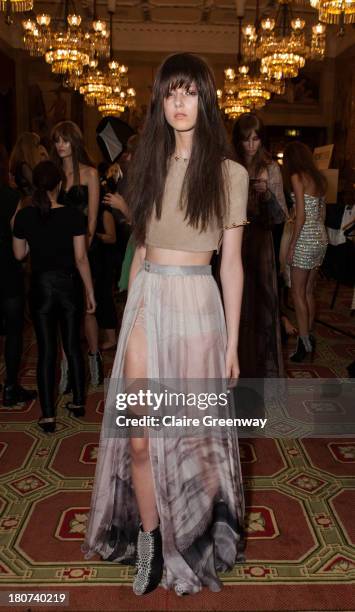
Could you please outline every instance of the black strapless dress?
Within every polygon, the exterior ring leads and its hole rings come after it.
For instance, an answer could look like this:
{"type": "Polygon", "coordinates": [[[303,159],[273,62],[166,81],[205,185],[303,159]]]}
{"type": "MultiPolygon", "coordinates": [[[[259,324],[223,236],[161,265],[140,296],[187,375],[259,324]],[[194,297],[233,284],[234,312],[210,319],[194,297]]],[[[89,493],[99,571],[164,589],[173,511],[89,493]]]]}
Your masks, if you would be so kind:
{"type": "Polygon", "coordinates": [[[88,214],[88,189],[87,185],[74,185],[67,191],[61,190],[58,198],[58,202],[63,205],[70,207],[75,207],[79,209],[87,218],[88,214]]]}

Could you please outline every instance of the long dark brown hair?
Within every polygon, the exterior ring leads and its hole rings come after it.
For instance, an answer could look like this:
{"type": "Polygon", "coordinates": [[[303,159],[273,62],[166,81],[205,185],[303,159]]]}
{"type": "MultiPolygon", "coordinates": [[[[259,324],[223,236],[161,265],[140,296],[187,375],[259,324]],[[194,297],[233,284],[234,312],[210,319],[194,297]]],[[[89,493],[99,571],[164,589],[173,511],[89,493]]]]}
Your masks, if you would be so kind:
{"type": "Polygon", "coordinates": [[[32,205],[40,211],[42,218],[47,218],[51,207],[51,202],[47,192],[53,192],[55,188],[59,185],[63,178],[63,174],[58,166],[53,161],[45,160],[36,165],[33,171],[33,184],[35,189],[32,198],[32,205]]]}
{"type": "Polygon", "coordinates": [[[129,170],[127,200],[132,212],[132,221],[136,241],[139,246],[144,243],[147,223],[155,206],[157,217],[161,217],[163,196],[169,161],[175,150],[175,137],[174,130],[165,119],[163,103],[170,91],[181,88],[188,90],[194,81],[198,94],[198,111],[196,124],[194,130],[191,155],[186,172],[181,197],[186,199],[186,213],[185,217],[191,226],[205,230],[212,217],[222,220],[227,204],[222,165],[224,159],[232,157],[226,133],[218,107],[215,82],[211,71],[205,61],[196,55],[188,53],[180,53],[169,56],[160,67],[154,82],[151,100],[142,134],[129,170]]]}
{"type": "MultiPolygon", "coordinates": [[[[62,121],[54,126],[51,136],[54,143],[58,142],[60,136],[65,142],[70,142],[72,151],[73,175],[73,184],[80,184],[80,164],[92,167],[96,167],[95,166],[86,150],[81,130],[73,121],[62,121]]],[[[54,145],[52,152],[52,158],[58,167],[62,167],[62,161],[56,150],[54,145]]],[[[66,185],[66,177],[64,177],[64,189],[66,185]]]]}
{"type": "Polygon", "coordinates": [[[323,196],[325,194],[327,187],[327,181],[325,177],[317,167],[311,151],[308,146],[301,142],[295,141],[286,145],[283,158],[283,169],[285,181],[288,188],[292,191],[291,182],[291,176],[297,174],[301,176],[305,175],[313,181],[319,196],[323,196]]]}
{"type": "Polygon", "coordinates": [[[250,175],[256,178],[272,161],[270,154],[265,150],[265,128],[263,123],[259,117],[254,113],[245,113],[240,116],[233,127],[233,143],[236,153],[237,161],[243,165],[248,171],[250,175]],[[254,157],[249,165],[246,163],[246,155],[243,143],[245,141],[249,138],[253,131],[254,131],[261,141],[260,145],[254,157]]]}

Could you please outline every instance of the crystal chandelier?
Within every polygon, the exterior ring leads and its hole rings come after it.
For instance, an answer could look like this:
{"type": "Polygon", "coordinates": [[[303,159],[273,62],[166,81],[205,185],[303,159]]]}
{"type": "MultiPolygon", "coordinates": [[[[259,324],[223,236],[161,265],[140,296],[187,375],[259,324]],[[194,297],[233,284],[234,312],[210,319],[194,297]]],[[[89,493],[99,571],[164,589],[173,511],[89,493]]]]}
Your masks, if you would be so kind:
{"type": "Polygon", "coordinates": [[[22,21],[24,46],[31,56],[40,56],[44,54],[49,46],[50,36],[50,31],[49,27],[51,22],[51,16],[43,13],[36,16],[36,21],[32,19],[25,19],[22,21]]]}
{"type": "Polygon", "coordinates": [[[98,101],[98,110],[105,116],[118,116],[125,111],[126,107],[131,108],[135,106],[135,89],[129,88],[128,77],[128,67],[114,59],[113,44],[113,11],[109,11],[110,19],[110,33],[109,54],[110,60],[104,73],[105,81],[110,87],[110,91],[107,95],[103,95],[98,101]]]}
{"type": "Polygon", "coordinates": [[[244,65],[239,67],[238,92],[238,96],[240,101],[253,108],[258,109],[262,108],[271,97],[270,83],[268,81],[264,76],[253,76],[249,74],[249,67],[244,65]]]}
{"type": "Polygon", "coordinates": [[[254,109],[261,109],[271,97],[270,85],[266,78],[261,75],[259,76],[253,76],[249,74],[249,67],[244,65],[243,65],[238,68],[238,75],[233,68],[228,68],[224,71],[225,77],[225,81],[224,90],[227,97],[234,96],[239,103],[254,109]]]}
{"type": "Polygon", "coordinates": [[[83,71],[80,75],[74,72],[72,73],[67,73],[66,77],[63,82],[63,86],[74,89],[75,91],[79,91],[80,87],[86,83],[89,75],[93,73],[93,71],[97,68],[98,64],[98,59],[91,59],[88,65],[85,66],[83,71]]]}
{"type": "Polygon", "coordinates": [[[97,11],[97,1],[94,0],[93,11],[93,18],[90,30],[85,33],[85,39],[89,47],[91,57],[105,58],[109,57],[110,47],[110,33],[104,20],[98,18],[97,11]]]}
{"type": "Polygon", "coordinates": [[[76,13],[69,14],[69,0],[65,0],[64,27],[59,30],[51,32],[49,48],[45,54],[45,60],[51,67],[53,73],[62,75],[74,73],[79,74],[83,72],[84,66],[89,64],[89,50],[87,41],[81,28],[81,16],[76,13]]]}
{"type": "Polygon", "coordinates": [[[325,54],[326,36],[326,28],[325,24],[319,22],[316,25],[312,26],[312,34],[311,45],[308,57],[315,60],[322,60],[325,54]]]}
{"type": "Polygon", "coordinates": [[[237,118],[242,114],[250,112],[251,109],[245,104],[241,104],[234,96],[224,95],[224,92],[218,88],[217,92],[217,96],[219,108],[222,110],[227,117],[233,120],[237,118]]]}
{"type": "Polygon", "coordinates": [[[125,107],[120,100],[116,95],[115,97],[108,97],[102,102],[98,103],[98,109],[101,114],[105,117],[111,116],[115,116],[117,117],[121,115],[125,111],[125,107]]]}
{"type": "Polygon", "coordinates": [[[325,27],[320,23],[313,26],[310,44],[306,43],[305,26],[305,21],[299,17],[294,18],[290,4],[292,0],[278,0],[279,7],[274,20],[270,17],[261,20],[261,27],[259,31],[250,23],[243,28],[243,51],[247,60],[252,61],[258,58],[261,60],[262,72],[264,72],[272,79],[278,80],[286,78],[292,78],[297,76],[300,68],[304,67],[306,59],[323,59],[325,51],[325,27]]]}
{"type": "Polygon", "coordinates": [[[88,72],[82,83],[79,88],[79,91],[84,97],[85,102],[90,106],[93,106],[103,100],[112,93],[112,87],[107,83],[107,79],[105,74],[99,69],[95,68],[94,70],[88,72]]]}
{"type": "Polygon", "coordinates": [[[227,101],[224,106],[224,113],[231,119],[236,119],[241,115],[250,112],[251,109],[238,103],[231,103],[231,104],[227,101]]]}
{"type": "Polygon", "coordinates": [[[224,85],[223,90],[217,90],[217,95],[219,106],[228,118],[234,119],[244,112],[247,112],[253,108],[261,108],[270,97],[270,93],[263,88],[263,78],[261,75],[259,81],[256,77],[249,75],[249,66],[240,65],[242,61],[241,47],[242,41],[242,15],[238,15],[238,44],[237,61],[238,71],[235,68],[229,67],[224,70],[224,85]]]}
{"type": "Polygon", "coordinates": [[[332,24],[347,24],[355,22],[355,0],[317,0],[320,21],[332,24]]]}

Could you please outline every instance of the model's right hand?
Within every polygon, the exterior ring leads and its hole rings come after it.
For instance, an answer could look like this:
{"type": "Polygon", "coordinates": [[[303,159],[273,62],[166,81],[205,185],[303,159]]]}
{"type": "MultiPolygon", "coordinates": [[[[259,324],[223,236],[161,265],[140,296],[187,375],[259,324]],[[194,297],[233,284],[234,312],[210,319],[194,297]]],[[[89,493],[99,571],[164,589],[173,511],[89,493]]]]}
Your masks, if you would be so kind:
{"type": "Polygon", "coordinates": [[[95,312],[96,308],[96,302],[94,296],[95,295],[91,292],[87,292],[86,295],[86,312],[90,314],[92,314],[95,312]]]}

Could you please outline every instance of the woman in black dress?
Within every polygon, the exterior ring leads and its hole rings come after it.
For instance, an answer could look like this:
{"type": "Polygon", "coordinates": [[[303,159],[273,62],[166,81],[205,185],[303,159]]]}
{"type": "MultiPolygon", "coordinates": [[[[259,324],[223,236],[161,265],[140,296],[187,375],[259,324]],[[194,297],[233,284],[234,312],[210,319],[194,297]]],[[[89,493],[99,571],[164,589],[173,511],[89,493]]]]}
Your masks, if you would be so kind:
{"type": "MultiPolygon", "coordinates": [[[[85,216],[87,220],[87,243],[90,264],[95,258],[95,252],[97,245],[95,237],[99,203],[99,186],[98,173],[85,148],[83,136],[78,126],[70,121],[63,121],[55,126],[52,133],[52,138],[54,142],[53,160],[64,174],[63,187],[58,200],[66,206],[79,209],[85,216]]],[[[96,318],[92,313],[85,313],[85,332],[89,350],[88,357],[91,380],[91,384],[95,386],[100,385],[103,381],[103,369],[101,356],[98,343],[98,326],[96,318]]],[[[63,392],[70,386],[65,360],[62,364],[62,377],[60,387],[63,392]]]]}

